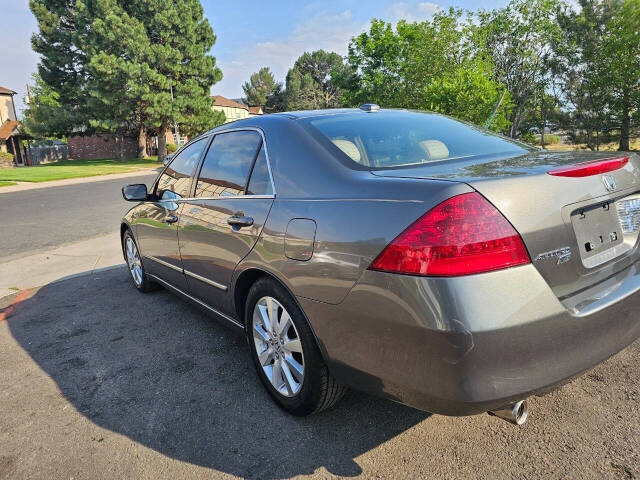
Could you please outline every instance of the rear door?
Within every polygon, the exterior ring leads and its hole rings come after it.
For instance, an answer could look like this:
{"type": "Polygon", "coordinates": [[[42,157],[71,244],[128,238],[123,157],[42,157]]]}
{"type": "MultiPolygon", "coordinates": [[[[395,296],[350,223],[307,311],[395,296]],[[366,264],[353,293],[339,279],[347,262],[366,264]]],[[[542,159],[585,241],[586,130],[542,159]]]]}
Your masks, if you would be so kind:
{"type": "Polygon", "coordinates": [[[255,130],[239,130],[216,134],[206,154],[197,178],[194,198],[185,200],[180,221],[179,244],[182,261],[191,295],[226,313],[231,313],[231,301],[228,290],[235,267],[252,249],[261,232],[274,199],[274,191],[268,163],[267,150],[261,133],[255,130]]]}
{"type": "Polygon", "coordinates": [[[145,207],[139,210],[136,220],[136,232],[146,270],[182,290],[187,289],[186,280],[182,271],[182,265],[178,248],[177,225],[181,208],[180,200],[184,197],[188,197],[194,172],[208,140],[205,138],[188,145],[178,153],[164,171],[156,183],[152,197],[153,201],[145,203],[145,207]]]}

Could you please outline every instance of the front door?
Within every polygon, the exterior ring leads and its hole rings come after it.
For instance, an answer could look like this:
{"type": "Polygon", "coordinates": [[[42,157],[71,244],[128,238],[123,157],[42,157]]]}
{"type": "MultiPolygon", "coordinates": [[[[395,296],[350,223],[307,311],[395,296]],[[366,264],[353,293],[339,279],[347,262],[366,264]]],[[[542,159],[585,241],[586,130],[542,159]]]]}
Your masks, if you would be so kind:
{"type": "Polygon", "coordinates": [[[187,284],[183,273],[178,244],[177,228],[182,207],[180,199],[189,195],[193,175],[208,139],[202,139],[187,146],[175,157],[159,178],[155,186],[151,201],[145,203],[144,208],[140,209],[136,219],[136,233],[145,268],[149,273],[157,276],[183,291],[187,291],[187,284]]]}
{"type": "Polygon", "coordinates": [[[197,181],[194,198],[185,201],[181,215],[179,235],[179,243],[182,261],[191,294],[227,314],[233,314],[231,297],[228,290],[235,267],[252,249],[262,230],[274,198],[273,186],[269,170],[266,150],[261,134],[251,129],[217,134],[212,141],[204,160],[197,181]]]}

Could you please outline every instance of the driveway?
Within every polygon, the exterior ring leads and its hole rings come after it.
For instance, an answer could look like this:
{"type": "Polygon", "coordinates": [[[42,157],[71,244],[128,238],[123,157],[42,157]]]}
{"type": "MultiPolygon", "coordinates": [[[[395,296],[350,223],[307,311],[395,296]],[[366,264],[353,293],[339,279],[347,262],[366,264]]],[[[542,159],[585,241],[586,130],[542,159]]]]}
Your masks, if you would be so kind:
{"type": "Polygon", "coordinates": [[[50,187],[7,193],[0,192],[0,217],[3,223],[0,238],[2,245],[0,249],[0,260],[30,254],[86,239],[97,237],[118,230],[122,215],[131,205],[124,201],[121,194],[121,187],[126,184],[135,183],[151,184],[158,174],[146,174],[111,180],[93,181],[63,186],[50,187]]]}
{"type": "Polygon", "coordinates": [[[67,279],[0,300],[0,479],[222,478],[237,477],[275,479],[302,476],[321,478],[336,476],[370,478],[488,478],[627,479],[640,477],[640,342],[553,394],[531,398],[531,420],[520,429],[488,415],[460,418],[437,416],[354,392],[334,408],[312,417],[300,419],[283,414],[270,400],[254,372],[243,337],[163,290],[143,296],[129,284],[126,269],[120,268],[67,279]]]}

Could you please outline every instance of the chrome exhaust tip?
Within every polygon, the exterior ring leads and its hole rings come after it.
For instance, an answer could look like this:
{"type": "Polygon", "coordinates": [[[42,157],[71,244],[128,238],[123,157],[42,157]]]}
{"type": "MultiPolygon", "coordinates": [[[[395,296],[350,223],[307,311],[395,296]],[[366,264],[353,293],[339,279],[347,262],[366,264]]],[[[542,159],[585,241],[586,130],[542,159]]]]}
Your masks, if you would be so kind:
{"type": "Polygon", "coordinates": [[[493,410],[488,412],[490,415],[495,416],[515,425],[523,425],[527,421],[528,415],[528,401],[525,399],[506,406],[500,409],[493,410]]]}

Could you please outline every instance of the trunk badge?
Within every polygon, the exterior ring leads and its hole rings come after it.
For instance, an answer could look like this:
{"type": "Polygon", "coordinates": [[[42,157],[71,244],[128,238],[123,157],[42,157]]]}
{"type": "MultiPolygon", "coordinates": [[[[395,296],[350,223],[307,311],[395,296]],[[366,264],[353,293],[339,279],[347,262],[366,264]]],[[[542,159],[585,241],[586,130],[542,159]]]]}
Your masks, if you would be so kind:
{"type": "Polygon", "coordinates": [[[616,183],[614,179],[611,175],[603,175],[602,177],[602,181],[605,187],[608,192],[613,192],[616,188],[616,183]]]}
{"type": "Polygon", "coordinates": [[[536,262],[542,260],[551,259],[556,258],[556,266],[567,262],[571,259],[572,255],[571,248],[567,246],[554,250],[542,253],[536,256],[534,260],[536,262]]]}

